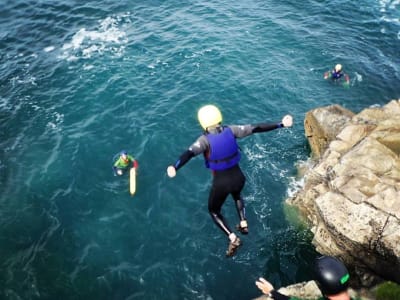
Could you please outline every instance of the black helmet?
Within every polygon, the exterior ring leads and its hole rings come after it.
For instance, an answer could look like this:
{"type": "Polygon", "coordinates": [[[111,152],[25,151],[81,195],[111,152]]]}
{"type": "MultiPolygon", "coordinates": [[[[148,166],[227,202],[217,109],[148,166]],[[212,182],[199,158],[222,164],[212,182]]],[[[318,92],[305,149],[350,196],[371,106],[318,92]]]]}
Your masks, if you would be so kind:
{"type": "Polygon", "coordinates": [[[337,259],[333,257],[327,256],[323,256],[316,259],[314,270],[315,272],[315,279],[323,295],[335,295],[348,289],[349,274],[347,269],[343,263],[337,259]]]}

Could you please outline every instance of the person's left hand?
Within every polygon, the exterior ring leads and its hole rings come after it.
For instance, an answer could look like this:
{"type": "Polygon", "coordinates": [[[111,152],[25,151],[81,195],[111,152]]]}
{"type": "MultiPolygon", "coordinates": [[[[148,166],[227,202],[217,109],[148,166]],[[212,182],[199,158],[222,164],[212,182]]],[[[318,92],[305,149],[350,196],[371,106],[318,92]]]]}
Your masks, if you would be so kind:
{"type": "Polygon", "coordinates": [[[291,115],[285,115],[282,120],[282,123],[284,127],[291,127],[293,124],[293,119],[291,115]]]}
{"type": "Polygon", "coordinates": [[[118,175],[122,175],[123,173],[121,169],[118,169],[117,172],[118,175]]]}
{"type": "Polygon", "coordinates": [[[265,279],[261,277],[256,281],[257,288],[258,287],[264,294],[268,295],[274,288],[270,282],[269,282],[265,279]]]}

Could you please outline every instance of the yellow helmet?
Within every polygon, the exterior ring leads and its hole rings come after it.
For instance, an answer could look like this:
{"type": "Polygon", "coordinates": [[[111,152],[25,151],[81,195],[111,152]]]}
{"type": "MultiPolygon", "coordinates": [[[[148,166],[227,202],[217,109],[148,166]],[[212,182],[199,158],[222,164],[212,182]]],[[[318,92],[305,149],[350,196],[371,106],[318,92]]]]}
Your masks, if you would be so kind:
{"type": "Polygon", "coordinates": [[[342,70],[342,65],[341,64],[337,64],[335,67],[335,71],[338,72],[342,70]]]}
{"type": "Polygon", "coordinates": [[[205,131],[208,127],[214,126],[222,122],[222,115],[220,111],[216,106],[212,105],[208,105],[201,107],[198,112],[198,119],[200,124],[205,131]]]}

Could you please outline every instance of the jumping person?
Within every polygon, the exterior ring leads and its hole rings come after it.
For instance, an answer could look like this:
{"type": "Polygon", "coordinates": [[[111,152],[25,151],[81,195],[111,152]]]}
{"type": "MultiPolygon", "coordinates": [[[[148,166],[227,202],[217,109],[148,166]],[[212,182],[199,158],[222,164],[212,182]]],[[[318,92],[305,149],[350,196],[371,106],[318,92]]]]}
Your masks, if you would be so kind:
{"type": "Polygon", "coordinates": [[[132,165],[133,168],[137,168],[138,167],[138,163],[137,162],[132,156],[127,153],[127,151],[123,150],[120,154],[118,158],[115,162],[113,166],[114,174],[117,175],[121,175],[132,165]]]}
{"type": "Polygon", "coordinates": [[[212,170],[213,176],[213,181],[208,200],[208,209],[212,219],[215,223],[226,235],[230,240],[226,256],[233,256],[238,248],[241,244],[240,240],[230,228],[221,213],[221,209],[227,197],[231,195],[235,203],[236,209],[239,216],[239,223],[236,228],[243,234],[248,234],[248,226],[245,214],[245,208],[241,193],[245,183],[245,177],[240,168],[239,163],[241,155],[236,139],[245,137],[255,133],[270,131],[279,128],[292,126],[293,121],[290,115],[285,116],[281,122],[273,123],[263,123],[252,125],[234,125],[226,126],[222,125],[222,115],[219,109],[213,105],[205,105],[198,112],[198,120],[204,132],[179,158],[174,165],[170,165],[167,169],[167,173],[170,178],[175,177],[176,171],[186,164],[192,158],[200,154],[204,155],[206,167],[212,170]]]}
{"type": "MultiPolygon", "coordinates": [[[[320,300],[352,300],[348,292],[349,274],[347,269],[342,262],[335,258],[330,256],[323,256],[316,259],[314,268],[315,280],[323,296],[320,300]]],[[[265,294],[275,300],[301,300],[301,299],[284,295],[276,291],[271,283],[263,278],[259,278],[256,282],[257,287],[265,294]]]]}

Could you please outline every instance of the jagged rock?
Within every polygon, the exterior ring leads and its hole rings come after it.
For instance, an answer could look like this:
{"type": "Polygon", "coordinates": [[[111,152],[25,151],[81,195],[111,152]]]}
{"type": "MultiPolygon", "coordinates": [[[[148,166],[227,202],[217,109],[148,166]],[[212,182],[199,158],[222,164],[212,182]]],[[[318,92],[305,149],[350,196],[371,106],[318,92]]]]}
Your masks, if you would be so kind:
{"type": "Polygon", "coordinates": [[[286,202],[297,207],[301,213],[309,223],[314,234],[313,243],[319,253],[341,258],[354,273],[362,285],[369,285],[382,278],[400,283],[400,121],[400,100],[394,100],[384,106],[369,108],[355,115],[347,110],[336,105],[317,109],[307,113],[304,125],[315,163],[313,167],[305,173],[305,184],[303,189],[286,202]]]}
{"type": "MultiPolygon", "coordinates": [[[[285,287],[278,289],[278,292],[285,295],[305,299],[317,299],[321,297],[322,296],[320,291],[315,281],[307,281],[309,282],[304,282],[295,284],[285,287]]],[[[262,296],[257,298],[257,300],[273,300],[273,299],[265,295],[262,296]]]]}
{"type": "Polygon", "coordinates": [[[319,158],[325,150],[329,142],[334,139],[336,135],[344,125],[346,123],[355,115],[350,111],[338,105],[332,105],[324,108],[320,108],[307,112],[304,123],[305,134],[308,139],[313,155],[319,158]]]}
{"type": "MultiPolygon", "coordinates": [[[[285,295],[302,299],[321,299],[322,295],[315,281],[304,282],[295,284],[285,287],[278,289],[278,292],[285,295]]],[[[370,300],[374,299],[373,293],[369,291],[363,291],[365,290],[357,291],[349,288],[349,293],[351,297],[355,299],[355,298],[363,300],[370,300]]],[[[265,295],[255,298],[255,300],[273,300],[273,299],[265,295]]]]}

